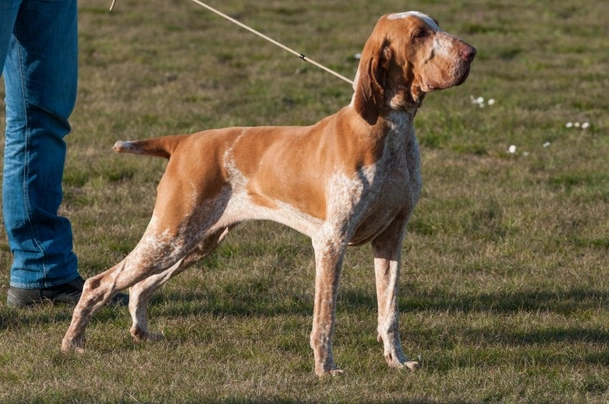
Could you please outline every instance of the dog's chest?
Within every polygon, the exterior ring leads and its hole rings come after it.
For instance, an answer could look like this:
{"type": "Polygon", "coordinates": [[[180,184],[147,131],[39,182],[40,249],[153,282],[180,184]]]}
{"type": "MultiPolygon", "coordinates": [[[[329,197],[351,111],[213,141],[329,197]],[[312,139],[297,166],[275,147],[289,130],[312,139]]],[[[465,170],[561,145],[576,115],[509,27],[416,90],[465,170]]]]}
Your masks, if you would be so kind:
{"type": "Polygon", "coordinates": [[[366,168],[368,175],[360,174],[363,186],[360,198],[359,208],[360,212],[354,211],[352,215],[357,227],[351,242],[357,244],[369,241],[385,229],[398,214],[409,216],[418,201],[422,184],[420,170],[419,148],[413,132],[408,132],[404,141],[389,145],[382,158],[371,167],[366,168]]]}

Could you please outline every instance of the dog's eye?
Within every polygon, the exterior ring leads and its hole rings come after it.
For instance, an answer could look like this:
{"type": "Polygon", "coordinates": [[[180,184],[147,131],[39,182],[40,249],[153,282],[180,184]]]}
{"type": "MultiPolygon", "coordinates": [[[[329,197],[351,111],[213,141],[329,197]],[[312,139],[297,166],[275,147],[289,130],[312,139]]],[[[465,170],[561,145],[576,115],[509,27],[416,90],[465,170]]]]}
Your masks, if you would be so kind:
{"type": "Polygon", "coordinates": [[[423,29],[420,29],[416,31],[413,36],[414,39],[419,39],[424,38],[428,36],[428,31],[423,29]]]}

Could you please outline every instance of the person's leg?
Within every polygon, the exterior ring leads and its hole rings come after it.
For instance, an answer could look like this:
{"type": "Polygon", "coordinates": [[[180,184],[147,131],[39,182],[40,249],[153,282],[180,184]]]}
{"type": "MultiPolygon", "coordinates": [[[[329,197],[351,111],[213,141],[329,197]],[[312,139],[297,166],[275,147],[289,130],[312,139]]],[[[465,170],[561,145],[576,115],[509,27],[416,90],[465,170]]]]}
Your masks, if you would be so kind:
{"type": "Polygon", "coordinates": [[[31,289],[48,288],[67,283],[79,278],[76,255],[72,252],[72,235],[70,222],[57,214],[62,197],[62,180],[66,151],[66,146],[63,139],[70,131],[68,118],[74,108],[77,86],[77,0],[23,0],[16,18],[4,68],[6,96],[6,131],[3,178],[3,206],[4,222],[14,259],[11,271],[10,284],[12,288],[31,289]]]}
{"type": "Polygon", "coordinates": [[[7,0],[5,1],[0,1],[0,68],[4,66],[9,45],[12,35],[14,25],[21,2],[21,0],[7,0]]]}

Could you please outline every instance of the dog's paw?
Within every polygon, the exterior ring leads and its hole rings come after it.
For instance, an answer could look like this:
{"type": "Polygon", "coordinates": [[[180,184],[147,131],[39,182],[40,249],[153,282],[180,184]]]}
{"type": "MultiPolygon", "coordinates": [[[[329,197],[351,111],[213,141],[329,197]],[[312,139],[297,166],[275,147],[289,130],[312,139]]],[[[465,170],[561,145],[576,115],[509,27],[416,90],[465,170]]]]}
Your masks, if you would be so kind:
{"type": "Polygon", "coordinates": [[[148,331],[137,328],[132,328],[130,332],[135,343],[139,343],[145,341],[157,341],[165,339],[165,336],[161,333],[152,333],[148,331]]]}
{"type": "Polygon", "coordinates": [[[80,353],[84,352],[85,340],[86,339],[82,338],[73,339],[65,337],[62,341],[61,347],[61,351],[65,353],[73,352],[80,353]]]}
{"type": "Polygon", "coordinates": [[[321,378],[330,377],[339,377],[347,374],[344,370],[335,368],[337,369],[326,370],[324,371],[316,371],[317,376],[321,378]]]}
{"type": "Polygon", "coordinates": [[[421,366],[421,358],[419,355],[418,361],[412,361],[407,359],[404,354],[399,351],[394,354],[385,354],[385,358],[389,366],[395,368],[402,369],[406,368],[414,372],[414,371],[418,370],[421,366]]]}

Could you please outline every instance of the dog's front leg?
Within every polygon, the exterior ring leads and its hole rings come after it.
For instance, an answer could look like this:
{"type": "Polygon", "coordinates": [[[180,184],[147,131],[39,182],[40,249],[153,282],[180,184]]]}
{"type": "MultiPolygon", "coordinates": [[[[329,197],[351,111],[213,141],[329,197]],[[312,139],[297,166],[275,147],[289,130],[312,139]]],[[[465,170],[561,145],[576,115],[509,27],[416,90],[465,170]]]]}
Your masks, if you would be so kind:
{"type": "Polygon", "coordinates": [[[399,315],[398,306],[399,278],[401,262],[401,250],[407,218],[398,216],[382,234],[372,241],[374,252],[374,261],[378,306],[378,318],[377,339],[384,344],[384,356],[389,366],[400,368],[407,367],[412,370],[416,370],[420,366],[418,362],[408,360],[402,349],[399,333],[399,315]]]}
{"type": "Polygon", "coordinates": [[[332,348],[332,338],[334,330],[336,302],[339,280],[346,244],[331,240],[325,237],[321,237],[313,240],[315,255],[316,269],[313,326],[310,341],[311,347],[314,351],[315,365],[315,373],[319,376],[339,374],[343,372],[336,367],[333,357],[332,348]]]}

